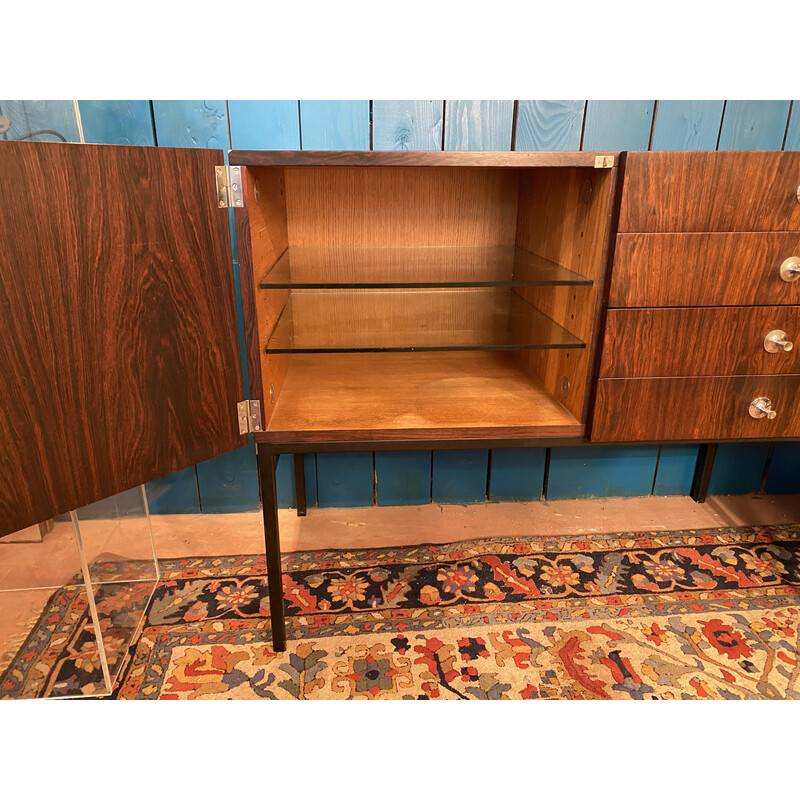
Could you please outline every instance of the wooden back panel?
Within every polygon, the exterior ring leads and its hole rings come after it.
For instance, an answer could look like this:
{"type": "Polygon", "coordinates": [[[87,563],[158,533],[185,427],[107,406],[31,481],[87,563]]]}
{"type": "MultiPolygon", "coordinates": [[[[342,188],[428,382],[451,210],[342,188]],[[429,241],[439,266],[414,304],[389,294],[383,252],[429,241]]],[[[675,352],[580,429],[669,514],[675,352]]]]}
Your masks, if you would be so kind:
{"type": "Polygon", "coordinates": [[[475,167],[467,169],[446,167],[404,169],[392,168],[359,168],[287,167],[285,171],[289,244],[293,246],[473,246],[513,244],[516,219],[518,171],[475,167]]]}
{"type": "Polygon", "coordinates": [[[217,203],[214,166],[224,163],[222,151],[19,142],[0,142],[0,410],[0,534],[5,534],[242,446],[235,405],[244,396],[240,368],[228,215],[217,203]]]}

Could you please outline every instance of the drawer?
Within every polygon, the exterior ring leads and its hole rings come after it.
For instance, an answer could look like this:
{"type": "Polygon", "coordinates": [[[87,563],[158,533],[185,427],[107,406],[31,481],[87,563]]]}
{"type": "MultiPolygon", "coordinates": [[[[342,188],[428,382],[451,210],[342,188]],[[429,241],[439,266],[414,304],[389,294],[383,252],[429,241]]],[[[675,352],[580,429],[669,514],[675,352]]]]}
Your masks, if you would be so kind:
{"type": "Polygon", "coordinates": [[[598,381],[590,439],[597,442],[655,442],[689,440],[800,438],[800,376],[749,376],[749,377],[621,379],[602,379],[598,381]],[[776,415],[774,419],[752,417],[749,412],[750,402],[759,397],[769,397],[776,415]]]}
{"type": "Polygon", "coordinates": [[[789,258],[800,258],[800,233],[774,233],[619,234],[616,240],[616,250],[610,286],[609,307],[622,307],[757,305],[800,304],[800,279],[789,283],[781,278],[781,265],[789,258]]]}
{"type": "Polygon", "coordinates": [[[766,306],[741,308],[633,309],[617,309],[608,311],[600,371],[600,378],[635,378],[681,376],[715,376],[785,374],[800,373],[800,306],[766,306]],[[769,352],[765,347],[765,338],[776,330],[783,330],[788,341],[798,345],[787,351],[771,343],[769,352]]]}
{"type": "Polygon", "coordinates": [[[800,152],[630,152],[627,157],[619,225],[619,232],[646,233],[677,232],[800,231],[800,203],[797,196],[800,183],[800,152]]]}

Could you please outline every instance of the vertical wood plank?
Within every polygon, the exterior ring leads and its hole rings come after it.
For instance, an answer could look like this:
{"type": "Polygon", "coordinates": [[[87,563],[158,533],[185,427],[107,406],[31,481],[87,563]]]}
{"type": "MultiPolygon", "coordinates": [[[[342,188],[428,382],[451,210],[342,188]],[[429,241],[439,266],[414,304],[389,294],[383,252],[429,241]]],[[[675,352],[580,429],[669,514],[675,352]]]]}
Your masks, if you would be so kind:
{"type": "Polygon", "coordinates": [[[433,453],[432,501],[436,503],[481,503],[486,501],[488,462],[488,450],[440,450],[433,453]]]}
{"type": "Polygon", "coordinates": [[[303,150],[368,150],[370,146],[370,138],[369,101],[310,101],[300,101],[300,115],[302,146],[303,150]]]}
{"type": "Polygon", "coordinates": [[[784,150],[800,150],[800,100],[793,100],[791,108],[791,114],[784,147],[784,150]]]}
{"type": "Polygon", "coordinates": [[[521,448],[519,449],[498,449],[492,451],[490,469],[489,500],[493,502],[506,501],[529,501],[542,499],[545,472],[546,448],[521,448]]]}
{"type": "Polygon", "coordinates": [[[156,129],[158,146],[216,149],[221,149],[226,152],[229,148],[228,127],[225,100],[204,100],[200,101],[184,100],[165,101],[157,100],[153,103],[153,113],[156,129]]]}
{"type": "MultiPolygon", "coordinates": [[[[257,466],[253,445],[248,444],[231,452],[197,465],[197,480],[201,508],[204,513],[223,513],[258,509],[259,504],[257,466]]],[[[222,100],[186,101],[153,101],[153,116],[155,121],[157,142],[161,146],[221,149],[227,154],[229,145],[226,103],[222,100]]],[[[238,323],[244,382],[247,386],[246,365],[243,347],[244,337],[238,269],[238,261],[234,259],[234,278],[236,286],[238,323]]],[[[230,238],[235,241],[232,229],[230,238]]]]}
{"type": "MultiPolygon", "coordinates": [[[[280,508],[297,508],[296,501],[294,467],[294,456],[289,454],[283,454],[279,456],[276,474],[276,486],[278,498],[278,504],[280,508]]],[[[299,456],[303,458],[306,491],[307,508],[317,506],[316,461],[312,453],[299,456]]]]}
{"type": "Polygon", "coordinates": [[[800,442],[779,442],[775,444],[764,491],[768,494],[800,494],[800,442]]]}
{"type": "Polygon", "coordinates": [[[356,507],[373,505],[374,470],[373,463],[373,454],[369,452],[357,452],[353,453],[317,453],[317,489],[319,507],[356,507]]]}
{"type": "MultiPolygon", "coordinates": [[[[719,141],[719,150],[780,150],[783,144],[790,108],[790,101],[753,101],[731,100],[726,103],[719,141]]],[[[734,444],[719,444],[708,490],[709,495],[725,495],[746,494],[759,491],[769,451],[769,443],[738,443],[734,444]]]]}
{"type": "Polygon", "coordinates": [[[583,146],[584,151],[598,150],[648,150],[655,104],[654,100],[609,101],[589,100],[587,104],[583,146]]]}
{"type": "Polygon", "coordinates": [[[515,151],[579,151],[585,105],[584,100],[557,100],[553,101],[519,100],[518,105],[515,142],[515,151]]]}
{"type": "Polygon", "coordinates": [[[376,497],[378,506],[420,505],[431,503],[432,451],[414,451],[392,452],[375,452],[376,497]]]}
{"type": "Polygon", "coordinates": [[[447,100],[445,110],[444,150],[503,151],[511,148],[514,102],[510,100],[485,100],[481,101],[447,100]]]}
{"type": "Polygon", "coordinates": [[[231,149],[255,149],[300,150],[300,131],[298,102],[293,100],[268,101],[230,100],[228,106],[230,129],[231,149]]]}
{"type": "Polygon", "coordinates": [[[397,101],[375,100],[373,104],[373,150],[442,150],[443,101],[422,100],[414,101],[397,101]]]}
{"type": "Polygon", "coordinates": [[[663,445],[660,449],[660,453],[655,480],[653,487],[653,494],[659,496],[682,495],[688,495],[690,492],[699,450],[699,445],[663,445]]]}
{"type": "Polygon", "coordinates": [[[758,443],[722,443],[718,446],[708,490],[708,495],[733,495],[754,493],[759,490],[771,444],[767,441],[758,443]]]}
{"type": "Polygon", "coordinates": [[[790,101],[767,101],[757,100],[751,101],[731,100],[726,103],[724,116],[720,133],[719,150],[781,150],[785,134],[789,111],[790,101]]]}
{"type": "Polygon", "coordinates": [[[551,450],[546,496],[548,500],[613,496],[646,496],[651,494],[658,454],[658,446],[635,446],[601,447],[570,447],[551,450]]]}
{"type": "Polygon", "coordinates": [[[659,102],[653,131],[652,150],[715,150],[722,120],[724,101],[685,101],[663,100],[659,102]]]}
{"type": "MultiPolygon", "coordinates": [[[[2,135],[3,139],[14,139],[38,130],[47,129],[58,131],[68,142],[81,142],[73,101],[69,100],[0,100],[0,115],[7,117],[11,125],[10,129],[2,135]]],[[[35,137],[39,141],[60,141],[56,136],[45,134],[35,137]]]]}
{"type": "Polygon", "coordinates": [[[155,144],[150,102],[145,100],[126,101],[120,100],[93,100],[91,101],[79,101],[79,106],[85,142],[89,143],[143,146],[151,146],[155,144]]]}

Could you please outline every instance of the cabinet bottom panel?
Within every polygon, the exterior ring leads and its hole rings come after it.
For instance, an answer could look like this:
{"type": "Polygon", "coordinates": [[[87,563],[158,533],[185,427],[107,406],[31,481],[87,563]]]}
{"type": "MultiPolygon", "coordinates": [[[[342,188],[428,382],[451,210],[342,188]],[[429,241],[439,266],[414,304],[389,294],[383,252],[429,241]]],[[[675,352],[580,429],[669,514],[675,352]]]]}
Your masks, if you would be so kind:
{"type": "Polygon", "coordinates": [[[486,352],[428,353],[297,354],[290,357],[286,375],[267,428],[258,440],[274,443],[431,439],[548,438],[582,436],[584,427],[523,368],[513,354],[486,352]]]}
{"type": "Polygon", "coordinates": [[[800,436],[800,376],[769,376],[630,379],[602,379],[598,381],[590,439],[595,442],[615,442],[790,438],[800,436]],[[750,403],[760,398],[767,398],[776,414],[773,419],[763,416],[755,419],[750,413],[750,403]]]}

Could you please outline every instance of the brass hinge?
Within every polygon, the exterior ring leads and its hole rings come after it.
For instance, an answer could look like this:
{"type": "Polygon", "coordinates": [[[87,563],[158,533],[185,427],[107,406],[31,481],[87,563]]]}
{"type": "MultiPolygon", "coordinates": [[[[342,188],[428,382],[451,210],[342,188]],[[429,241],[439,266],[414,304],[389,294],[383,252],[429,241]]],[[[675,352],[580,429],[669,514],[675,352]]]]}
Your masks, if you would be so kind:
{"type": "Polygon", "coordinates": [[[600,155],[595,157],[594,168],[600,169],[607,168],[613,168],[615,159],[613,155],[600,155]]]}
{"type": "Polygon", "coordinates": [[[258,432],[262,431],[261,403],[257,400],[245,400],[237,404],[237,409],[240,434],[244,435],[248,433],[258,432]]]}
{"type": "Polygon", "coordinates": [[[237,166],[218,166],[215,168],[218,203],[220,208],[243,207],[243,195],[241,179],[241,168],[237,166]]]}

